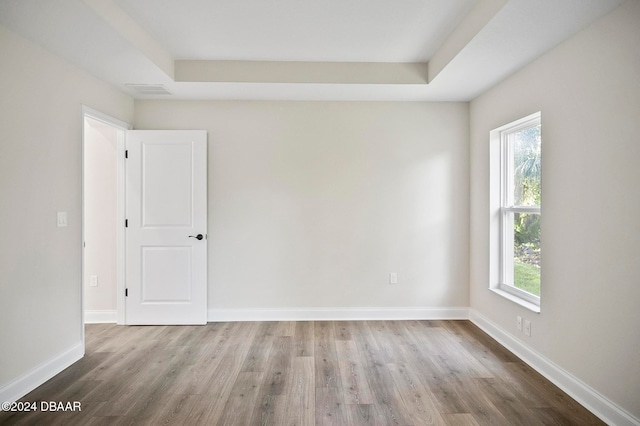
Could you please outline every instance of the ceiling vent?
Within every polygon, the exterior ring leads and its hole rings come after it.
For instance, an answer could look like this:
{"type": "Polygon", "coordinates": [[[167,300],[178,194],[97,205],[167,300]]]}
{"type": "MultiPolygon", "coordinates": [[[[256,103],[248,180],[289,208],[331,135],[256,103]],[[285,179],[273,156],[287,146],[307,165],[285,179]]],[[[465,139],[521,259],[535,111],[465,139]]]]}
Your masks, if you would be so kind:
{"type": "Polygon", "coordinates": [[[126,84],[126,86],[132,89],[136,92],[141,95],[172,95],[163,85],[159,84],[126,84]]]}

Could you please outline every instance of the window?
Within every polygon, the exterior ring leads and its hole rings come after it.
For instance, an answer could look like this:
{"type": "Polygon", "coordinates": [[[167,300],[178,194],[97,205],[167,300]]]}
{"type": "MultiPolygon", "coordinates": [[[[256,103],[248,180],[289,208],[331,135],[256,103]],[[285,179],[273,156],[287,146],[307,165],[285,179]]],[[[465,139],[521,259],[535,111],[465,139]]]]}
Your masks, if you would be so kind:
{"type": "Polygon", "coordinates": [[[493,158],[492,169],[496,166],[499,170],[492,170],[492,195],[496,202],[494,207],[497,229],[492,229],[498,247],[491,259],[497,269],[491,288],[500,290],[513,298],[540,307],[541,263],[540,231],[541,213],[541,114],[537,113],[492,131],[492,158],[496,153],[500,158],[493,158]]]}

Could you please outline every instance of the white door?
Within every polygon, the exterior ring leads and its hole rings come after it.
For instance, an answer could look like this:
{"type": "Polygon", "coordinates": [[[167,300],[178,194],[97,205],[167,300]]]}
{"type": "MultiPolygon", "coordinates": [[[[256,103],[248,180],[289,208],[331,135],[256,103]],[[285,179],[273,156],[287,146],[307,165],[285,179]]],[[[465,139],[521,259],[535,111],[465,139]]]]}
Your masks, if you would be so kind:
{"type": "Polygon", "coordinates": [[[207,315],[207,131],[128,131],[126,145],[127,154],[126,165],[126,307],[125,324],[149,325],[154,324],[206,324],[207,315]]]}

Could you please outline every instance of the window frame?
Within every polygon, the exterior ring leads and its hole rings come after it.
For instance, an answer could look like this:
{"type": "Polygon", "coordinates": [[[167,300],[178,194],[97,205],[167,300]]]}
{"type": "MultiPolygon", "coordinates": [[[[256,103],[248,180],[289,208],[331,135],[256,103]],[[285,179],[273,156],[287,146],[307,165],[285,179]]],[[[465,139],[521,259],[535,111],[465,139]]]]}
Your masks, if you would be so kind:
{"type": "Polygon", "coordinates": [[[513,204],[513,144],[509,136],[528,128],[542,125],[541,112],[537,112],[502,126],[490,132],[491,170],[491,189],[490,193],[492,216],[495,220],[491,220],[492,247],[491,252],[491,279],[490,290],[499,294],[536,312],[540,312],[540,297],[516,287],[513,283],[513,266],[514,262],[513,239],[513,215],[517,213],[536,214],[541,216],[541,205],[527,206],[513,204]]]}

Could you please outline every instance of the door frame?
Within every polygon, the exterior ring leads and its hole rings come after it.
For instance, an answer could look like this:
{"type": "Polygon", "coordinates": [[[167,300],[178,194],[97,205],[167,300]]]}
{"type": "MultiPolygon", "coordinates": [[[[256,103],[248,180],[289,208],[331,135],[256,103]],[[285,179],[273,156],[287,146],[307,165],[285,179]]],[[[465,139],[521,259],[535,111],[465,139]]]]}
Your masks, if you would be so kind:
{"type": "Polygon", "coordinates": [[[117,133],[116,154],[116,161],[117,165],[116,176],[116,226],[117,230],[116,241],[116,323],[120,325],[125,324],[125,238],[124,232],[125,204],[125,153],[126,131],[134,128],[131,124],[120,120],[82,104],[81,124],[82,128],[82,144],[81,155],[82,173],[81,204],[82,216],[81,247],[82,256],[81,269],[81,331],[82,341],[84,347],[85,311],[84,279],[85,267],[85,211],[84,207],[85,197],[85,163],[84,159],[85,149],[85,118],[90,118],[99,121],[116,129],[117,133]]]}

